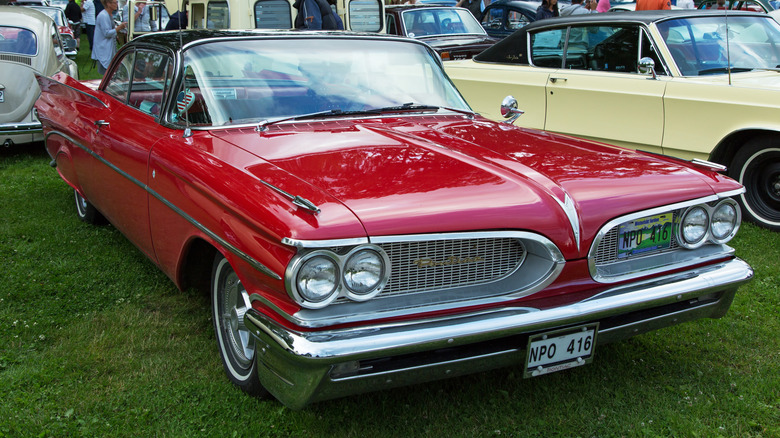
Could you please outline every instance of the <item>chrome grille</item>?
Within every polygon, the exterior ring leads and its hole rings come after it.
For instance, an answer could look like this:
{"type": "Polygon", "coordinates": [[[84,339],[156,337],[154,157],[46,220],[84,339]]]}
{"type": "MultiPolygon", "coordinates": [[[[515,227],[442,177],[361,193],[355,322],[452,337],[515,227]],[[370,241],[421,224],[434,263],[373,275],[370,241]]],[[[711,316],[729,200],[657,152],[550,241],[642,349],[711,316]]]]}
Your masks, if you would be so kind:
{"type": "Polygon", "coordinates": [[[379,245],[385,250],[391,261],[391,277],[381,296],[385,296],[484,284],[506,277],[519,267],[525,256],[525,249],[520,240],[513,238],[480,238],[474,239],[439,240],[384,243],[379,245]]]}
{"type": "MultiPolygon", "coordinates": [[[[626,260],[617,258],[619,224],[610,230],[601,240],[594,257],[596,266],[604,265],[626,260]]],[[[676,230],[672,235],[671,247],[667,249],[647,252],[640,255],[630,257],[627,259],[649,256],[663,252],[673,251],[680,248],[676,238],[676,230]]],[[[673,223],[677,224],[681,211],[678,210],[673,213],[673,223]]]]}

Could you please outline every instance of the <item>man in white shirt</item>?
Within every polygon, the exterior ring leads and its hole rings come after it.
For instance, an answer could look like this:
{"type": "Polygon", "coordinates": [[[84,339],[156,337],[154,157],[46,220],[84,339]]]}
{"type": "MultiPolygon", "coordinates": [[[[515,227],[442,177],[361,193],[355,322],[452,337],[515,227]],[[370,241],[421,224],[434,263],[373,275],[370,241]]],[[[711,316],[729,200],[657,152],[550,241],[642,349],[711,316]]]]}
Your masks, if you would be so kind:
{"type": "Polygon", "coordinates": [[[95,5],[93,0],[83,0],[81,5],[82,13],[82,19],[86,27],[86,31],[91,52],[93,44],[94,33],[95,27],[95,16],[96,18],[95,9],[95,5]]]}

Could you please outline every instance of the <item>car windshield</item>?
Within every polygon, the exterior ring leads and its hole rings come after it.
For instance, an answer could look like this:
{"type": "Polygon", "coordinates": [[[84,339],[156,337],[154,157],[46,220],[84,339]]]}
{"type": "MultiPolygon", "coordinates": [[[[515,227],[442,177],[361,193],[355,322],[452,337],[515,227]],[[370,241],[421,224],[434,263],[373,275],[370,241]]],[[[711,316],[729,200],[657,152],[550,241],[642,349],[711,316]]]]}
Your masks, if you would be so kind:
{"type": "Polygon", "coordinates": [[[40,11],[44,13],[54,20],[55,24],[58,26],[64,26],[66,25],[63,19],[64,15],[61,9],[48,8],[44,8],[30,7],[40,11]]]}
{"type": "Polygon", "coordinates": [[[485,32],[481,25],[468,10],[464,9],[444,8],[422,8],[404,11],[402,15],[406,34],[411,37],[418,37],[436,35],[461,34],[484,34],[485,32]]]}
{"type": "Polygon", "coordinates": [[[721,74],[767,68],[771,69],[780,68],[780,25],[769,17],[741,16],[729,16],[727,20],[720,16],[702,17],[670,20],[659,23],[658,28],[677,65],[684,76],[697,76],[713,74],[721,74]]]}
{"type": "Polygon", "coordinates": [[[185,77],[183,85],[177,91],[177,105],[173,108],[172,121],[203,126],[220,126],[252,123],[324,112],[334,114],[375,112],[393,107],[404,107],[405,111],[435,107],[444,107],[465,111],[471,111],[443,72],[437,60],[423,44],[398,41],[364,40],[356,38],[226,40],[194,46],[185,52],[185,77]]]}
{"type": "Polygon", "coordinates": [[[37,51],[37,39],[35,33],[27,29],[11,27],[0,26],[0,52],[27,55],[35,55],[37,51]]]}

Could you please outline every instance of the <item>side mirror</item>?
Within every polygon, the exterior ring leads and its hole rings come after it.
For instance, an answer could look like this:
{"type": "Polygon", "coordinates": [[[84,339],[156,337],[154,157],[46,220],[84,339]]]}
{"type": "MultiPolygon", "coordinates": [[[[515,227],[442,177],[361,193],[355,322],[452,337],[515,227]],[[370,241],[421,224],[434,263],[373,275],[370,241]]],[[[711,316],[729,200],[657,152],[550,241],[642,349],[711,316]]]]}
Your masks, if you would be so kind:
{"type": "Polygon", "coordinates": [[[525,112],[518,109],[518,105],[517,100],[513,96],[509,95],[504,98],[500,108],[502,116],[507,120],[503,123],[511,124],[525,112]]]}
{"type": "Polygon", "coordinates": [[[638,69],[640,74],[651,75],[653,79],[657,79],[654,67],[656,66],[652,58],[648,57],[644,57],[639,60],[638,69]]]}

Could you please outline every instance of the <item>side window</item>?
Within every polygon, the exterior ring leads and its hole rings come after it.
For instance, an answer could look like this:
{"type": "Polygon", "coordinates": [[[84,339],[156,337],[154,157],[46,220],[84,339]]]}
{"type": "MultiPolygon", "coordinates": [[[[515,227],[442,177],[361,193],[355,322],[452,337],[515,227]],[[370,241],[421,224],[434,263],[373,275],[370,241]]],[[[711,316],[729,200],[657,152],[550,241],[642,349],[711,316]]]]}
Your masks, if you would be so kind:
{"type": "Polygon", "coordinates": [[[483,15],[482,20],[482,26],[487,29],[501,29],[502,25],[503,17],[505,9],[500,7],[496,7],[489,9],[487,13],[483,15]]]}
{"type": "Polygon", "coordinates": [[[156,52],[142,50],[137,52],[133,66],[132,79],[128,104],[145,113],[153,115],[157,120],[159,116],[165,90],[169,88],[171,77],[171,65],[169,56],[156,52]]]}
{"type": "Polygon", "coordinates": [[[256,2],[254,6],[255,28],[262,29],[289,29],[293,27],[292,16],[290,4],[287,0],[261,0],[256,2]]]}
{"type": "Polygon", "coordinates": [[[349,17],[348,24],[349,30],[355,31],[374,32],[378,32],[382,29],[381,0],[350,0],[348,5],[349,17]]]}
{"type": "MultiPolygon", "coordinates": [[[[638,73],[638,63],[640,52],[640,29],[636,26],[595,26],[593,27],[572,28],[569,43],[571,48],[573,40],[577,42],[574,47],[581,47],[580,51],[576,56],[576,60],[572,59],[572,68],[628,73],[638,73]]],[[[569,60],[567,55],[567,68],[569,65],[569,60]]]]}
{"type": "Polygon", "coordinates": [[[59,60],[64,60],[65,56],[59,34],[55,25],[53,24],[50,29],[51,38],[55,54],[59,60]]]}
{"type": "Polygon", "coordinates": [[[540,67],[561,68],[563,64],[563,49],[565,41],[566,29],[554,29],[531,34],[531,61],[533,65],[540,67]]]}
{"type": "Polygon", "coordinates": [[[509,11],[508,16],[508,29],[515,30],[522,28],[531,23],[532,21],[530,18],[518,11],[509,11]]]}
{"type": "Polygon", "coordinates": [[[127,97],[130,81],[130,76],[133,69],[133,63],[135,56],[135,52],[127,52],[119,64],[110,77],[107,83],[104,91],[108,94],[116,98],[123,103],[127,103],[127,97]]]}
{"type": "Polygon", "coordinates": [[[646,57],[653,59],[655,66],[654,68],[656,75],[666,75],[665,69],[663,65],[655,47],[651,42],[645,30],[641,30],[642,35],[640,59],[646,57]]]}
{"type": "Polygon", "coordinates": [[[38,50],[37,47],[37,39],[36,34],[29,30],[9,27],[0,27],[0,51],[5,52],[26,55],[36,55],[38,50]]]}
{"type": "Polygon", "coordinates": [[[229,9],[228,2],[208,2],[207,11],[206,29],[230,29],[229,16],[229,9]]]}
{"type": "Polygon", "coordinates": [[[387,27],[387,33],[393,35],[399,35],[398,29],[396,27],[396,23],[395,19],[392,15],[388,14],[387,14],[385,18],[386,19],[387,27]]]}

